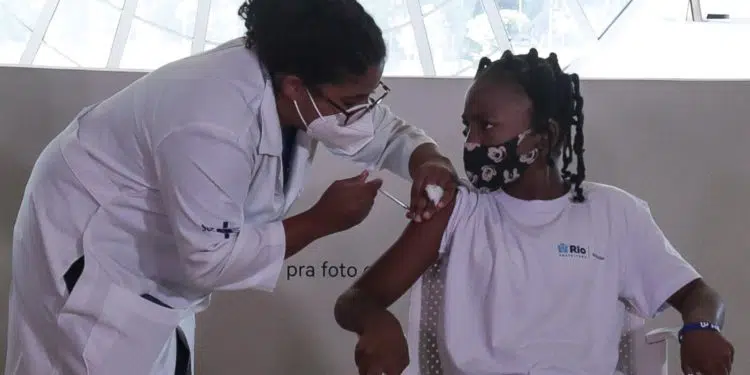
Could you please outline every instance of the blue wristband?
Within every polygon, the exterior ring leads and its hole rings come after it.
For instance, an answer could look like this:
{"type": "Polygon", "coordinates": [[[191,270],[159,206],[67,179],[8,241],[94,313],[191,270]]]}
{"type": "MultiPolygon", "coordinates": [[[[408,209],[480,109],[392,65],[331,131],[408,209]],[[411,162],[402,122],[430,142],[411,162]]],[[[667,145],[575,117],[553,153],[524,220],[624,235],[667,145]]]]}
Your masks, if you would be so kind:
{"type": "Polygon", "coordinates": [[[691,331],[702,330],[709,330],[717,332],[721,332],[721,328],[716,324],[706,321],[702,321],[700,322],[690,323],[686,324],[682,327],[678,333],[678,339],[680,343],[682,343],[684,334],[691,331]]]}

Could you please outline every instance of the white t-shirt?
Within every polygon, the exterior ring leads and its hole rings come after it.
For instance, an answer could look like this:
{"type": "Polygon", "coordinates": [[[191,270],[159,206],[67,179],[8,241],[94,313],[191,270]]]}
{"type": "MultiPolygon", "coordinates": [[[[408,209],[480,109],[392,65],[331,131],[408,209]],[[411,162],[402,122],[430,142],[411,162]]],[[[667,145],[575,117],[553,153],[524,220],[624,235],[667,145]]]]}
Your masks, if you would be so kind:
{"type": "Polygon", "coordinates": [[[441,252],[448,257],[444,263],[445,281],[438,343],[445,375],[597,375],[612,374],[616,368],[625,300],[639,315],[650,318],[658,314],[670,296],[699,275],[672,246],[654,221],[645,202],[617,188],[597,183],[584,183],[586,202],[573,203],[568,195],[552,201],[522,201],[504,193],[480,194],[461,188],[454,211],[444,235],[441,252]]]}

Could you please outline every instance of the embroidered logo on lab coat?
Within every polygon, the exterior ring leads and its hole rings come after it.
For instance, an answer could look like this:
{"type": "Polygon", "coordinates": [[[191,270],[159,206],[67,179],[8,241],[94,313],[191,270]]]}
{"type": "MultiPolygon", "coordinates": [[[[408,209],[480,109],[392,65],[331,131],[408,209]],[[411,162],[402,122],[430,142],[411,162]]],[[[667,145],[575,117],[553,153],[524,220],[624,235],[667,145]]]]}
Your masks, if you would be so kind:
{"type": "Polygon", "coordinates": [[[221,227],[218,228],[205,226],[206,225],[201,225],[201,227],[204,232],[213,232],[218,233],[223,235],[225,239],[229,239],[231,235],[240,233],[239,227],[230,227],[229,221],[224,221],[221,227]]]}

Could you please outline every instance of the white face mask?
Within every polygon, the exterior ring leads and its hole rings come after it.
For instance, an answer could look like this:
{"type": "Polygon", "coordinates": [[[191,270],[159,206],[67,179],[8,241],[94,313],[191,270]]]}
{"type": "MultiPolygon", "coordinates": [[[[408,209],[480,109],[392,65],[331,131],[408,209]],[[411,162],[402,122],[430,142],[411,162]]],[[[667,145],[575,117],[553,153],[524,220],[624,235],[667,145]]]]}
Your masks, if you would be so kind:
{"type": "MultiPolygon", "coordinates": [[[[333,153],[348,156],[354,155],[367,145],[374,137],[374,127],[371,116],[365,115],[349,124],[344,124],[346,119],[346,115],[342,113],[338,113],[326,116],[322,115],[308,90],[307,93],[319,117],[308,124],[305,120],[296,101],[293,102],[301,120],[307,129],[307,134],[312,138],[320,142],[333,153]]],[[[355,113],[359,110],[363,110],[368,104],[362,104],[349,109],[350,113],[355,113]]]]}

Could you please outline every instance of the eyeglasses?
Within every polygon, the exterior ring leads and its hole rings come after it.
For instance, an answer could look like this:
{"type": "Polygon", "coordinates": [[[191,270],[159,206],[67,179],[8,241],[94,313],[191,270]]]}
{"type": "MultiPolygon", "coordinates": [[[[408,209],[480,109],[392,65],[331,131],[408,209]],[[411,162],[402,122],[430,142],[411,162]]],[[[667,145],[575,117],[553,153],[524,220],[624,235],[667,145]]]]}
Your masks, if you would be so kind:
{"type": "Polygon", "coordinates": [[[346,109],[321,93],[320,95],[340,112],[344,117],[343,126],[346,126],[362,118],[376,106],[381,103],[390,91],[390,88],[381,81],[380,82],[368,99],[367,104],[358,105],[348,109],[346,109]]]}

